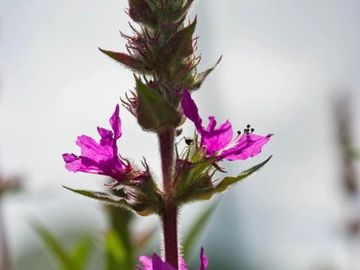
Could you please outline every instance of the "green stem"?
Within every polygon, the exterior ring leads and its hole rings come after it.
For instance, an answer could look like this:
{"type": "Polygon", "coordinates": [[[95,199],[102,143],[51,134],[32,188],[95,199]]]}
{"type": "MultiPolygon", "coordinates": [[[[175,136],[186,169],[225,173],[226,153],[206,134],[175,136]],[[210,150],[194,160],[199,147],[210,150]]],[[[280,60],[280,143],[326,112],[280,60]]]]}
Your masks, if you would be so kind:
{"type": "Polygon", "coordinates": [[[164,201],[164,205],[162,218],[163,228],[164,247],[165,253],[165,260],[174,267],[178,270],[178,237],[177,224],[178,210],[176,205],[174,204],[172,191],[171,189],[173,180],[174,162],[174,149],[175,133],[175,129],[169,129],[159,135],[160,152],[162,165],[163,183],[163,188],[165,196],[164,201]]]}

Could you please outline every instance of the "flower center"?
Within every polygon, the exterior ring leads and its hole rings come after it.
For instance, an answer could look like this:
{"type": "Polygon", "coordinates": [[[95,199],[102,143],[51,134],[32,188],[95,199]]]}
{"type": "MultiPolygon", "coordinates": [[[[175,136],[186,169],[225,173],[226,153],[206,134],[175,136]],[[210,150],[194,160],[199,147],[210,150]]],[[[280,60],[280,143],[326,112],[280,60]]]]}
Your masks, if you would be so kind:
{"type": "MultiPolygon", "coordinates": [[[[246,124],[246,129],[245,127],[243,131],[244,133],[245,134],[250,134],[254,132],[255,131],[254,127],[253,129],[249,123],[247,126],[246,124]]],[[[238,136],[240,136],[242,132],[239,130],[237,132],[238,136]]]]}

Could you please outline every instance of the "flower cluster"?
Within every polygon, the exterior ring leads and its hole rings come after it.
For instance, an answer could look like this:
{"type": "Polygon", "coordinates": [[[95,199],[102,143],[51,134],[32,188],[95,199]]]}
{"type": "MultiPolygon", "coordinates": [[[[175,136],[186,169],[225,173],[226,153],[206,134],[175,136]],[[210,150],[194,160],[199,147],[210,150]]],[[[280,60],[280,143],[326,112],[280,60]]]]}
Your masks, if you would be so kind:
{"type": "MultiPolygon", "coordinates": [[[[165,262],[156,254],[150,257],[142,256],[137,270],[188,270],[185,260],[178,256],[178,208],[185,204],[199,200],[209,200],[216,193],[223,192],[230,186],[249,176],[269,161],[271,157],[236,176],[223,176],[225,169],[218,164],[224,160],[244,160],[258,155],[271,138],[272,134],[264,135],[254,134],[254,130],[249,126],[242,132],[234,133],[231,122],[227,121],[219,125],[213,115],[206,126],[199,114],[197,106],[191,96],[191,92],[198,89],[219,62],[202,72],[196,71],[201,57],[196,56],[197,40],[194,36],[197,19],[193,19],[190,23],[186,23],[186,16],[194,0],[129,0],[128,15],[139,27],[130,26],[133,31],[132,35],[121,34],[126,40],[127,53],[99,49],[105,54],[133,71],[136,83],[135,88],[122,102],[135,118],[142,129],[154,133],[158,136],[161,161],[163,189],[159,189],[144,159],[143,163],[145,170],[140,170],[118,153],[117,141],[121,138],[122,132],[118,104],[109,120],[111,129],[98,127],[99,142],[86,135],[80,135],[75,142],[80,148],[81,154],[65,153],[63,157],[66,169],[72,172],[82,172],[109,176],[113,181],[108,187],[112,192],[102,192],[68,189],[86,196],[117,206],[132,210],[141,215],[155,214],[160,216],[163,223],[165,262]],[[186,118],[194,123],[196,130],[195,136],[185,147],[183,151],[178,151],[178,143],[175,135],[186,118]]],[[[206,270],[208,262],[203,249],[200,251],[200,270],[206,270]]]]}

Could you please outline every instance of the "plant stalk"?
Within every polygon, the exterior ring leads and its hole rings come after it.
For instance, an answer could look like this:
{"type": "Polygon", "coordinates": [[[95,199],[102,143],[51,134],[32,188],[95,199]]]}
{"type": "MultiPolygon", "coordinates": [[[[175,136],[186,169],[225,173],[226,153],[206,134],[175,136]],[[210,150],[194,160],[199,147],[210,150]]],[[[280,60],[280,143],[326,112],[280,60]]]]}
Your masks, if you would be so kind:
{"type": "Polygon", "coordinates": [[[163,188],[165,196],[164,201],[164,205],[162,218],[163,228],[163,233],[165,256],[165,260],[174,267],[178,270],[178,237],[177,224],[178,210],[176,205],[175,205],[171,188],[172,187],[174,168],[174,151],[175,133],[175,129],[169,129],[158,135],[159,139],[161,160],[162,166],[163,184],[163,188]]]}

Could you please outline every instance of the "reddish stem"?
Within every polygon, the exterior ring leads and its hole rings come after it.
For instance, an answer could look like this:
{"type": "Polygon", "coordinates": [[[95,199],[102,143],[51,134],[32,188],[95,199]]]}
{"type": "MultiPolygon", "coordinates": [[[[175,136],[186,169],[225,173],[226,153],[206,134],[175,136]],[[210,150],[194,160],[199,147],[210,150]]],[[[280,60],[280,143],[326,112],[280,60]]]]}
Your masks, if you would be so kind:
{"type": "Polygon", "coordinates": [[[177,208],[173,201],[173,197],[171,187],[173,179],[174,163],[174,151],[175,129],[169,129],[159,135],[160,152],[162,165],[163,183],[163,187],[165,195],[163,214],[162,218],[163,226],[164,247],[165,253],[165,260],[174,267],[178,270],[178,243],[177,220],[177,208]]]}

